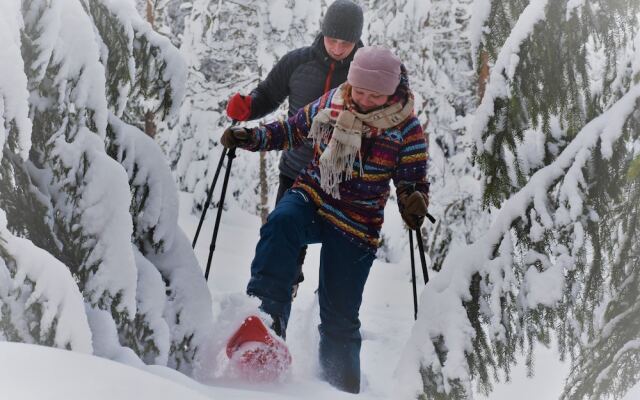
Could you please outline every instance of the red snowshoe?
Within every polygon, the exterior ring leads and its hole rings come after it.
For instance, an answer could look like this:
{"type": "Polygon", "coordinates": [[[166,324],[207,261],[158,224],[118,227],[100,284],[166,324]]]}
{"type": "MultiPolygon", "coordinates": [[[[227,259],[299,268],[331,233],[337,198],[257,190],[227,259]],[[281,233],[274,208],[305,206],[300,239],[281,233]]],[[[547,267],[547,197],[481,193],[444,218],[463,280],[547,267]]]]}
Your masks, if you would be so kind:
{"type": "Polygon", "coordinates": [[[271,382],[276,381],[285,374],[291,365],[292,359],[287,347],[281,340],[270,333],[258,316],[249,316],[229,340],[225,351],[231,362],[232,368],[240,378],[253,382],[271,382]]]}

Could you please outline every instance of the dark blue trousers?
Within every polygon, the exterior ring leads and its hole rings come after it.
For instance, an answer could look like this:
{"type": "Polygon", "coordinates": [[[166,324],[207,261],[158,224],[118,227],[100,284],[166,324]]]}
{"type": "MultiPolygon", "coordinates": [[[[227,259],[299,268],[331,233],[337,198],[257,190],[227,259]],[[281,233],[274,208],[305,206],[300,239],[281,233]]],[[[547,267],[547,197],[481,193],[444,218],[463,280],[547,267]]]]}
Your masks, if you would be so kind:
{"type": "Polygon", "coordinates": [[[319,326],[320,340],[320,364],[325,379],[334,386],[347,392],[358,393],[360,388],[360,351],[361,343],[359,313],[365,283],[375,256],[372,252],[352,242],[318,214],[315,206],[303,191],[292,189],[286,193],[269,216],[266,224],[262,226],[254,260],[251,266],[251,277],[246,292],[261,299],[263,311],[284,321],[285,327],[289,316],[292,298],[291,287],[298,275],[297,259],[301,246],[314,243],[322,243],[321,249],[318,290],[321,322],[319,326]]]}

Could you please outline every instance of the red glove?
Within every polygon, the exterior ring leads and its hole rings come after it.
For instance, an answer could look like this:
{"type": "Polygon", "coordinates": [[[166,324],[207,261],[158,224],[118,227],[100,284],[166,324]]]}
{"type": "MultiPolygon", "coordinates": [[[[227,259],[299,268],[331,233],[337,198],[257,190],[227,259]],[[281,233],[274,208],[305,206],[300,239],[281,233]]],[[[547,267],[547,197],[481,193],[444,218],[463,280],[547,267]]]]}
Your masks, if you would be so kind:
{"type": "Polygon", "coordinates": [[[238,93],[236,93],[229,99],[226,110],[228,117],[234,120],[241,121],[247,121],[251,114],[251,96],[244,96],[238,93]]]}

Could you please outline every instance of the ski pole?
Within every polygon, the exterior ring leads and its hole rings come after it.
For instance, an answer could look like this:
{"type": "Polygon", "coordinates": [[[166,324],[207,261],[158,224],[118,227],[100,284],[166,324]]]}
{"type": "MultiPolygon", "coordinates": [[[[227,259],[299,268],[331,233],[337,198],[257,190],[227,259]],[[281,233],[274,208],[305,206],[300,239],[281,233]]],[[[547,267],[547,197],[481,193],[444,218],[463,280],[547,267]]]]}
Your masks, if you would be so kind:
{"type": "Polygon", "coordinates": [[[423,277],[425,285],[426,285],[429,280],[428,271],[427,271],[425,254],[424,251],[424,245],[422,240],[422,236],[420,230],[420,228],[419,228],[415,230],[416,234],[416,240],[418,243],[418,248],[420,256],[421,264],[423,273],[423,277]]]}
{"type": "Polygon", "coordinates": [[[413,238],[413,234],[412,230],[409,230],[410,253],[411,261],[412,284],[413,294],[414,316],[414,320],[417,320],[418,305],[417,296],[416,279],[415,262],[414,257],[413,238]]]}
{"type": "MultiPolygon", "coordinates": [[[[207,198],[204,205],[202,214],[195,234],[192,243],[192,248],[195,248],[206,214],[211,203],[212,198],[213,194],[220,172],[222,168],[224,159],[227,152],[227,148],[225,147],[222,152],[219,161],[212,183],[207,194],[207,198]]],[[[231,126],[235,126],[239,121],[233,120],[231,126]]]]}
{"type": "MultiPolygon", "coordinates": [[[[414,320],[417,320],[418,303],[417,300],[416,277],[415,266],[415,260],[413,242],[413,230],[409,230],[410,253],[411,261],[412,283],[414,306],[414,320]]],[[[415,231],[419,249],[424,282],[425,286],[429,280],[427,267],[426,266],[426,258],[424,252],[424,245],[422,240],[422,236],[420,230],[420,226],[415,231]]],[[[429,220],[433,223],[435,223],[435,218],[431,214],[427,213],[426,215],[429,220]]]]}
{"type": "Polygon", "coordinates": [[[223,165],[223,162],[227,152],[227,148],[223,148],[223,150],[211,185],[208,192],[206,201],[204,205],[202,214],[192,243],[192,248],[195,248],[207,211],[211,203],[212,198],[215,187],[221,170],[223,165]]]}
{"type": "Polygon", "coordinates": [[[233,159],[236,157],[235,148],[230,148],[227,154],[228,159],[227,166],[224,179],[216,218],[211,242],[209,252],[205,274],[205,280],[208,280],[210,269],[212,257],[214,251],[223,208],[231,169],[233,159]]]}

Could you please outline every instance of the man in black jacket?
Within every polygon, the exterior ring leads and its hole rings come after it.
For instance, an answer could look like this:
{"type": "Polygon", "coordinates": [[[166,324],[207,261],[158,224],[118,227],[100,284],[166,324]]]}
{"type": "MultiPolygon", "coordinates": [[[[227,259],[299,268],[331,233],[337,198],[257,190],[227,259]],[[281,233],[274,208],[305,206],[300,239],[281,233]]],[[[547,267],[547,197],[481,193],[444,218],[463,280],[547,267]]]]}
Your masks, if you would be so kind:
{"type": "MultiPolygon", "coordinates": [[[[262,117],[274,111],[288,96],[289,102],[288,116],[294,115],[299,109],[317,99],[323,94],[345,82],[350,64],[357,48],[362,47],[360,40],[363,24],[363,12],[359,5],[350,0],[336,0],[328,9],[322,24],[322,30],[311,46],[300,48],[289,52],[275,65],[266,78],[247,97],[237,93],[230,98],[227,107],[227,114],[232,120],[247,121],[262,117]]],[[[283,152],[279,165],[279,185],[276,202],[280,200],[283,195],[292,185],[301,170],[308,165],[313,156],[313,145],[309,142],[298,148],[283,152]]],[[[306,246],[301,249],[298,261],[301,269],[306,251],[306,246]]],[[[303,279],[302,270],[294,289],[294,296],[298,285],[303,279]]]]}

